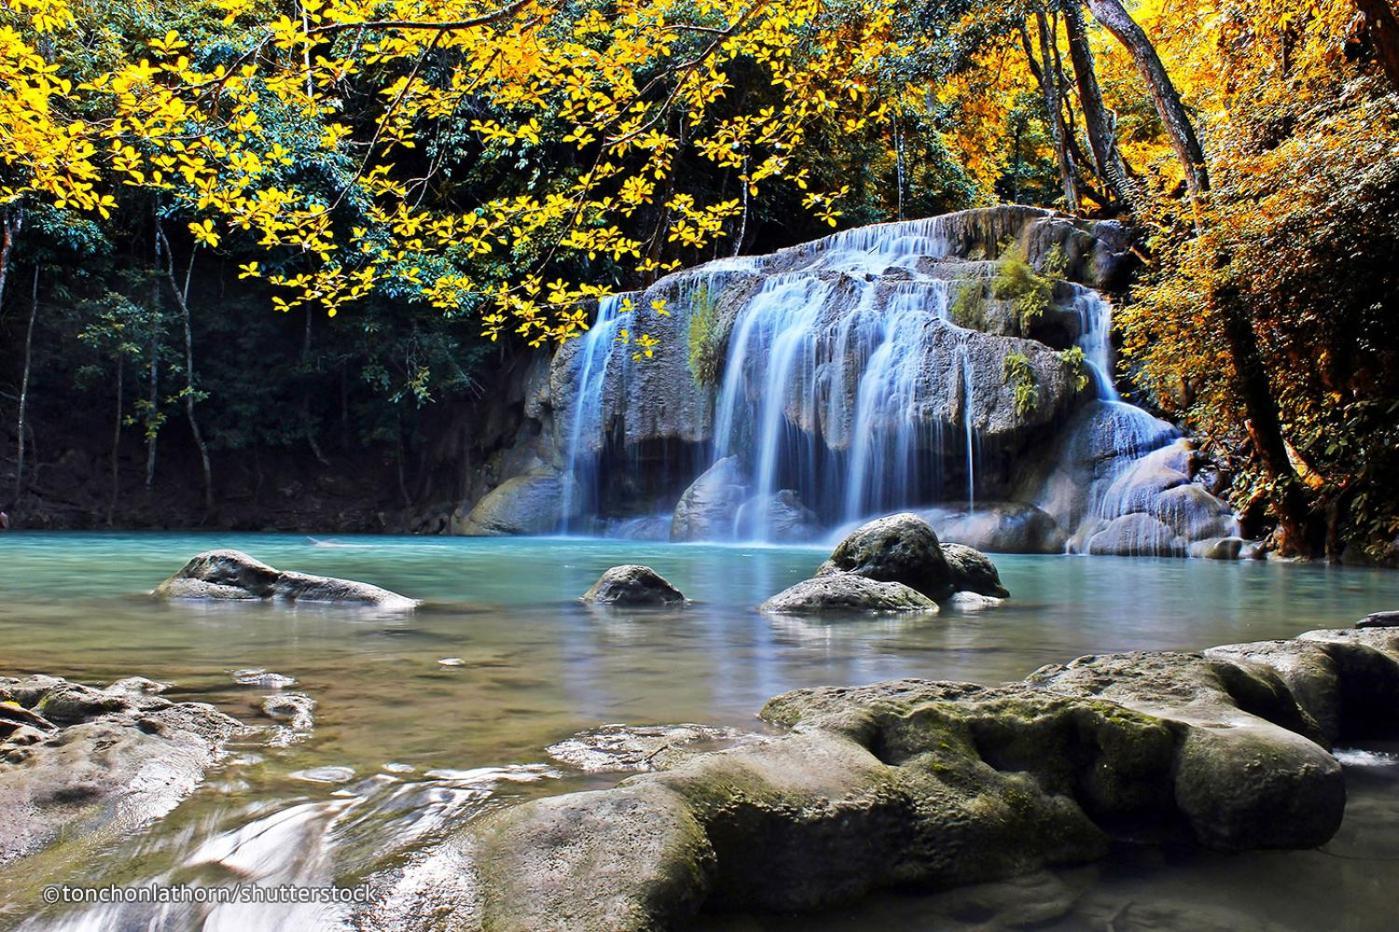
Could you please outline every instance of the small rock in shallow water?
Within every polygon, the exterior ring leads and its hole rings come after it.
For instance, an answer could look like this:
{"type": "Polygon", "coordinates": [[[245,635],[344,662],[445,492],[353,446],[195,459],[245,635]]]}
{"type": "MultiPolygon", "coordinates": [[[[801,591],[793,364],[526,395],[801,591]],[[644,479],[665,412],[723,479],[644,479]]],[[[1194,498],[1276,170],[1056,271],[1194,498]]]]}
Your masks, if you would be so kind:
{"type": "Polygon", "coordinates": [[[153,696],[162,694],[171,688],[173,684],[155,681],[144,677],[136,676],[117,681],[105,688],[104,692],[117,695],[144,696],[153,696]]]}
{"type": "Polygon", "coordinates": [[[966,612],[977,612],[982,611],[1000,606],[1006,600],[970,591],[957,591],[944,604],[959,611],[966,612]]]}
{"type": "Polygon", "coordinates": [[[341,766],[327,766],[298,771],[288,774],[291,778],[309,782],[330,784],[345,783],[354,778],[355,772],[352,768],[341,766]]]}
{"type": "Polygon", "coordinates": [[[1382,611],[1370,614],[1356,623],[1356,628],[1399,627],[1399,611],[1382,611]]]}
{"type": "Polygon", "coordinates": [[[642,565],[619,565],[609,569],[580,597],[585,602],[624,606],[654,606],[684,603],[685,596],[669,582],[650,568],[642,565]]]}
{"type": "Polygon", "coordinates": [[[444,658],[437,661],[437,665],[444,667],[461,667],[465,666],[465,662],[462,658],[454,657],[449,658],[444,658]]]}
{"type": "Polygon", "coordinates": [[[902,583],[878,581],[852,573],[836,573],[816,577],[799,583],[775,595],[760,606],[761,611],[780,614],[817,614],[827,612],[912,612],[937,613],[938,605],[925,595],[902,583]]]}
{"type": "Polygon", "coordinates": [[[315,721],[313,715],[316,704],[310,697],[300,694],[279,694],[265,697],[255,706],[263,715],[301,730],[310,729],[315,721]]]}
{"type": "Polygon", "coordinates": [[[588,772],[651,770],[666,752],[696,750],[695,744],[708,749],[721,742],[728,746],[760,740],[759,736],[743,733],[733,729],[691,724],[640,726],[613,724],[582,732],[545,749],[553,759],[588,772]]]}
{"type": "Polygon", "coordinates": [[[262,668],[249,668],[235,671],[231,674],[236,684],[243,686],[254,686],[272,689],[283,689],[295,685],[297,681],[292,677],[270,672],[262,668]]]}
{"type": "Polygon", "coordinates": [[[384,765],[382,769],[387,772],[397,774],[402,774],[415,772],[416,768],[409,764],[397,762],[389,762],[384,765]]]}

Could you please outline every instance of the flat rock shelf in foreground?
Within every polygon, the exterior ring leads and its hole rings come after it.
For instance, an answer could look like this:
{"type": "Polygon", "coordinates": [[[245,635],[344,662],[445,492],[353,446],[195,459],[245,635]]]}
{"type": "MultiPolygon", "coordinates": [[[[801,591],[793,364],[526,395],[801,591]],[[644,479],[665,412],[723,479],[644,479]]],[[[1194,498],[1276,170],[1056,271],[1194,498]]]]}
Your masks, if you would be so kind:
{"type": "Polygon", "coordinates": [[[1399,731],[1399,629],[1313,630],[1294,639],[1218,647],[1201,653],[1156,651],[1086,657],[1038,670],[1024,681],[996,687],[907,679],[861,687],[800,689],[771,699],[760,717],[786,734],[751,746],[679,757],[666,769],[625,779],[615,788],[540,799],[500,811],[468,826],[392,886],[368,918],[399,915],[438,871],[450,869],[455,879],[439,890],[462,928],[653,929],[677,925],[713,902],[727,909],[808,910],[848,901],[883,887],[938,889],[1102,858],[1114,840],[1191,842],[1215,850],[1316,847],[1332,838],[1347,801],[1342,769],[1330,747],[1399,731]]]}

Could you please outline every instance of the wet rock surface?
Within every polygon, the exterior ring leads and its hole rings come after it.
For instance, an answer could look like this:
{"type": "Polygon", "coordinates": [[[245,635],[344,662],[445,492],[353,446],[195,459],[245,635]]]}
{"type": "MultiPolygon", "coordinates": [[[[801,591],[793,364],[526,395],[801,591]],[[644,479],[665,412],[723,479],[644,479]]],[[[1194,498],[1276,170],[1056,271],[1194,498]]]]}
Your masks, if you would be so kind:
{"type": "Polygon", "coordinates": [[[692,724],[640,726],[613,724],[581,732],[545,749],[553,759],[587,772],[615,772],[652,770],[673,763],[682,756],[761,740],[760,736],[740,732],[734,729],[692,724]]]}
{"type": "Polygon", "coordinates": [[[910,587],[933,601],[943,600],[958,588],[937,537],[931,526],[921,518],[911,513],[900,513],[868,522],[849,534],[836,546],[829,559],[818,571],[818,575],[847,573],[882,582],[895,582],[910,587]]]}
{"type": "Polygon", "coordinates": [[[582,602],[620,606],[655,606],[683,604],[686,598],[677,588],[649,567],[642,565],[628,564],[610,568],[581,596],[582,602]]]}
{"type": "Polygon", "coordinates": [[[925,595],[899,582],[874,580],[849,572],[828,573],[800,582],[773,596],[760,606],[760,611],[778,614],[804,614],[878,612],[915,612],[936,613],[939,606],[925,595]]]}
{"type": "Polygon", "coordinates": [[[942,542],[940,549],[951,574],[954,587],[957,591],[967,591],[990,597],[1005,598],[1011,595],[1001,582],[999,573],[993,561],[983,553],[969,546],[942,542]]]}
{"type": "MultiPolygon", "coordinates": [[[[580,929],[650,929],[682,923],[709,901],[734,910],[813,910],[892,886],[937,889],[1000,879],[1103,857],[1114,841],[1191,843],[1218,850],[1320,846],[1336,832],[1346,800],[1342,768],[1328,750],[1334,743],[1399,733],[1399,629],[1371,628],[1309,632],[1296,639],[1224,646],[1200,653],[1167,651],[1091,656],[1043,668],[1024,681],[996,687],[910,679],[859,687],[798,689],[769,700],[760,717],[787,733],[754,745],[677,757],[612,788],[523,803],[468,826],[447,845],[460,872],[452,916],[466,928],[528,928],[537,923],[580,929]]],[[[1050,921],[1066,913],[1073,895],[1057,888],[1041,909],[1022,910],[1025,921],[1050,921]]],[[[946,904],[959,921],[971,921],[986,910],[975,887],[946,904]]],[[[1172,911],[1144,907],[1129,925],[1149,928],[1172,911]]]]}
{"type": "Polygon", "coordinates": [[[7,864],[58,843],[82,846],[114,839],[164,815],[194,790],[228,739],[241,727],[238,722],[204,703],[175,702],[131,688],[129,679],[102,690],[47,675],[0,679],[0,864],[7,864]]]}
{"type": "Polygon", "coordinates": [[[390,611],[403,611],[417,607],[417,601],[382,588],[361,582],[278,570],[237,550],[214,550],[202,553],[193,558],[177,573],[156,587],[153,594],[160,598],[190,600],[300,602],[351,605],[390,611]]]}

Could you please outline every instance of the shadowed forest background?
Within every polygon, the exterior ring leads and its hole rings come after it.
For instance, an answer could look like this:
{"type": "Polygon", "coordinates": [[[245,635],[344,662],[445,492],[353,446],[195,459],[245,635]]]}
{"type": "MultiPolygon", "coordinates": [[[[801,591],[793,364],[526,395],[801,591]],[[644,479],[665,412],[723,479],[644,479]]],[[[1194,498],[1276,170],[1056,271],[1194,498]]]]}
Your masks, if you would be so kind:
{"type": "MultiPolygon", "coordinates": [[[[518,427],[526,359],[582,332],[598,298],[714,257],[767,252],[844,228],[1010,201],[1124,221],[1134,232],[1140,270],[1117,299],[1118,383],[1133,401],[1197,432],[1247,530],[1283,553],[1393,563],[1399,556],[1399,321],[1399,24],[1388,0],[1298,3],[1170,0],[1011,3],[808,0],[599,3],[520,0],[501,8],[469,2],[5,0],[0,8],[0,415],[0,501],[18,526],[434,531],[490,482],[487,463],[518,427]]],[[[641,328],[627,336],[643,361],[654,339],[641,328]]]]}

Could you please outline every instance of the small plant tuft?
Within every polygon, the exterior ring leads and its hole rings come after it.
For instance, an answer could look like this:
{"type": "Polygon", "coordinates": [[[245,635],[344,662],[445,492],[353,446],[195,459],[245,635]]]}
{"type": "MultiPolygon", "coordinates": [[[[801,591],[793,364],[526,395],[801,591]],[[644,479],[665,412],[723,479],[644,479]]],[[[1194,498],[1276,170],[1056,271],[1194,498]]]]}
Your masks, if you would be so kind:
{"type": "Polygon", "coordinates": [[[1038,405],[1038,389],[1033,368],[1027,356],[1021,353],[1009,353],[1003,359],[1003,374],[1005,383],[1013,388],[1015,410],[1017,415],[1022,417],[1032,412],[1038,405]]]}

